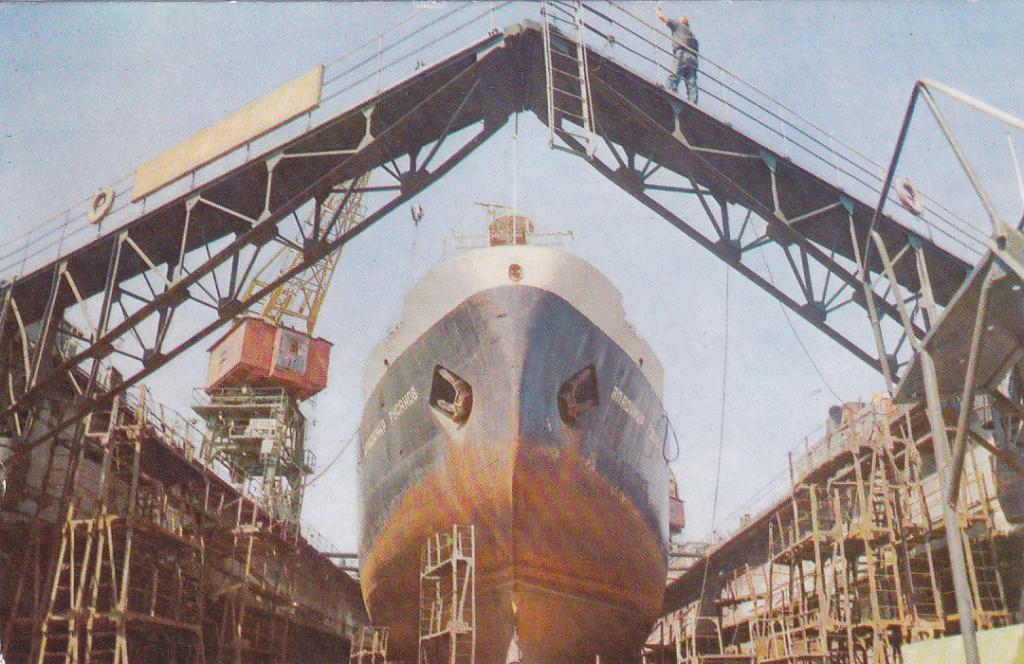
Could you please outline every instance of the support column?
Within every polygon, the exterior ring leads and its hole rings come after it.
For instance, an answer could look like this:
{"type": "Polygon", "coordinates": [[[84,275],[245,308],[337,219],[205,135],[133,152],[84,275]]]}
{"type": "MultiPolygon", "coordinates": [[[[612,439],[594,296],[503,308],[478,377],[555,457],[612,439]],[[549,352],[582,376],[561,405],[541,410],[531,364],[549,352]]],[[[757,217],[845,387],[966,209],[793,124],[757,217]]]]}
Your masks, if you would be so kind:
{"type": "MultiPolygon", "coordinates": [[[[953,502],[943,499],[942,503],[944,528],[950,559],[961,632],[967,664],[980,664],[975,628],[974,610],[967,570],[962,536],[957,510],[953,502]]],[[[942,492],[945,496],[950,485],[951,465],[952,460],[934,362],[927,349],[921,348],[919,355],[926,396],[927,412],[942,492]]]]}

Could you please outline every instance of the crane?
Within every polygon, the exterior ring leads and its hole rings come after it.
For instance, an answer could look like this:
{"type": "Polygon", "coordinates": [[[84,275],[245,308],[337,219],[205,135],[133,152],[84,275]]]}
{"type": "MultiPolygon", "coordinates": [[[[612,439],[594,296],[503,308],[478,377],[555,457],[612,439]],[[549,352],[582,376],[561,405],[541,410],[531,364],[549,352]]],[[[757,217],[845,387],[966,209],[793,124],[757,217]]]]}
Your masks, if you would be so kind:
{"type": "MultiPolygon", "coordinates": [[[[205,420],[208,432],[202,452],[205,463],[224,465],[233,481],[252,493],[272,516],[297,523],[300,517],[305,477],[314,470],[315,457],[305,445],[307,423],[299,405],[326,387],[331,343],[314,336],[318,316],[340,259],[340,249],[308,269],[288,279],[262,299],[260,314],[243,314],[210,349],[210,359],[205,387],[197,391],[193,409],[205,420]]],[[[331,193],[299,225],[301,237],[298,242],[286,242],[254,275],[246,287],[245,300],[303,261],[304,238],[317,236],[316,227],[324,218],[337,219],[327,240],[336,238],[364,221],[363,192],[369,179],[369,173],[347,183],[346,193],[331,193]]]]}
{"type": "MultiPolygon", "coordinates": [[[[262,316],[278,325],[288,322],[293,327],[304,323],[308,335],[312,336],[322,304],[328,290],[340,258],[340,250],[334,252],[305,272],[298,274],[271,292],[264,300],[262,316]]],[[[365,217],[362,191],[370,178],[368,172],[350,184],[350,194],[332,193],[321,204],[321,218],[338,215],[338,221],[326,240],[331,241],[361,223],[365,217]]],[[[250,282],[244,300],[270,283],[263,276],[269,274],[280,275],[295,267],[302,261],[303,255],[296,245],[283,245],[272,259],[256,273],[250,282]]],[[[302,230],[303,238],[315,235],[316,212],[307,217],[302,230]]]]}

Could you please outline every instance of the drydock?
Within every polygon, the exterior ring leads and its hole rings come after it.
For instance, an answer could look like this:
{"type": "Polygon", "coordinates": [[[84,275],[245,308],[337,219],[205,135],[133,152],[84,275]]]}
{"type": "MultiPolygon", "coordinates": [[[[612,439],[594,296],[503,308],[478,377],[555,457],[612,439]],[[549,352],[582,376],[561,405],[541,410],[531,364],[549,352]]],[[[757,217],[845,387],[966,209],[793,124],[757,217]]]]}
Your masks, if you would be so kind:
{"type": "MultiPolygon", "coordinates": [[[[781,662],[1021,662],[1024,493],[1024,233],[995,210],[936,97],[1019,136],[1024,121],[934,81],[916,83],[891,162],[878,165],[703,55],[697,105],[661,87],[673,54],[656,27],[618,3],[548,2],[486,9],[444,31],[416,15],[337,62],[317,67],[139,167],[132,174],[28,234],[0,266],[0,571],[0,655],[5,662],[318,662],[450,664],[781,662]],[[682,505],[664,455],[647,436],[665,438],[659,363],[616,309],[611,312],[574,284],[536,278],[541,262],[575,262],[546,250],[525,252],[529,226],[513,215],[501,258],[464,291],[445,292],[428,315],[416,308],[370,360],[360,447],[363,533],[358,569],[302,525],[302,501],[320,466],[307,447],[306,400],[326,387],[331,343],[313,332],[342,247],[408,204],[418,225],[417,197],[520,115],[541,121],[550,147],[569,153],[613,190],[638,202],[878,373],[887,396],[837,406],[825,435],[790,456],[786,486],[730,534],[709,544],[682,541],[682,505]],[[981,202],[979,219],[964,220],[917,188],[899,163],[915,110],[935,117],[946,142],[930,156],[963,173],[981,202]],[[199,343],[212,344],[206,383],[197,371],[193,419],[176,415],[143,386],[148,378],[199,343]],[[390,51],[415,40],[443,45],[452,54],[430,64],[390,51]],[[515,463],[459,484],[457,469],[509,458],[515,463]],[[626,454],[604,455],[592,443],[615,434],[626,454]],[[403,460],[408,444],[430,452],[428,463],[403,460]],[[497,374],[508,393],[476,390],[497,374]],[[592,436],[572,432],[577,421],[596,427],[592,436]],[[464,332],[475,341],[466,348],[449,338],[464,332]],[[704,216],[680,215],[684,199],[704,216]],[[588,343],[563,344],[566,329],[588,343]]],[[[595,290],[604,277],[577,269],[595,290]]]]}

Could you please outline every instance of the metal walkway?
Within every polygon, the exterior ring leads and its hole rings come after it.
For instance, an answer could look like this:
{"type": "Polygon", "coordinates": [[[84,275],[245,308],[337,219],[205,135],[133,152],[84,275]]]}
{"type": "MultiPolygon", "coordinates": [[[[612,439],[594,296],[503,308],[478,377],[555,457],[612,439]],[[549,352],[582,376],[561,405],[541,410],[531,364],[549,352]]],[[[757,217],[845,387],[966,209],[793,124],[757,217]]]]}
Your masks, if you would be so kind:
{"type": "Polygon", "coordinates": [[[206,183],[197,186],[4,287],[0,294],[0,359],[6,388],[0,396],[0,421],[26,444],[42,442],[76,422],[105,396],[134,385],[259,300],[279,283],[321,260],[442,177],[501,128],[512,114],[529,109],[544,123],[554,116],[553,135],[610,181],[654,211],[870,365],[894,380],[912,351],[898,317],[900,303],[912,308],[914,334],[922,338],[928,329],[919,311],[921,264],[927,268],[935,302],[944,306],[967,276],[969,262],[929,239],[920,219],[897,220],[883,215],[873,227],[871,192],[881,190],[881,173],[868,178],[859,157],[829,145],[824,157],[813,149],[828,144],[813,129],[726,81],[726,73],[703,60],[702,107],[686,103],[637,72],[601,52],[640,53],[642,24],[612,3],[606,14],[570,3],[546,3],[545,26],[527,21],[497,32],[206,183]],[[293,212],[336,192],[355,192],[348,184],[373,169],[378,175],[363,191],[374,194],[364,223],[338,236],[327,214],[301,242],[306,260],[248,297],[239,289],[277,242],[291,242],[293,212]],[[72,368],[89,374],[70,418],[40,426],[37,416],[49,385],[70,375],[72,368]],[[547,49],[556,50],[571,60],[585,54],[569,80],[560,80],[547,49]],[[836,314],[849,303],[876,313],[884,338],[875,340],[862,315],[836,314]],[[118,385],[99,385],[100,364],[116,356],[124,378],[118,385]],[[547,112],[551,86],[578,90],[585,75],[586,93],[563,98],[556,114],[547,112]],[[698,202],[704,217],[686,220],[678,211],[687,197],[698,202]],[[804,166],[785,154],[802,150],[832,168],[804,166]],[[875,278],[888,270],[903,289],[896,291],[875,278]],[[593,142],[580,143],[577,116],[593,142]],[[183,305],[207,315],[176,316],[183,305]],[[771,273],[770,264],[790,266],[787,274],[771,273]],[[737,127],[762,127],[759,139],[737,127]],[[583,50],[567,34],[587,36],[583,50]],[[845,181],[845,190],[815,169],[845,181]],[[781,134],[784,149],[772,149],[781,134]]]}

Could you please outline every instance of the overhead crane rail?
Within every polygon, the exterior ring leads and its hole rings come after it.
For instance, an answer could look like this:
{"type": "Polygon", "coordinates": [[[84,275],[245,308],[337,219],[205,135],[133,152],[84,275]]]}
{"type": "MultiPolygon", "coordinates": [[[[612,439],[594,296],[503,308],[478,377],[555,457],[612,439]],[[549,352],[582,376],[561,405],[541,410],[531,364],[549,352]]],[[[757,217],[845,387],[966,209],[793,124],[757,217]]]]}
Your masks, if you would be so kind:
{"type": "MultiPolygon", "coordinates": [[[[504,125],[511,114],[530,109],[544,123],[547,117],[543,35],[539,25],[528,21],[491,35],[381,92],[235,166],[213,165],[227,171],[201,184],[183,183],[170,199],[4,287],[0,294],[0,345],[7,388],[0,397],[0,417],[11,431],[31,444],[48,439],[90,412],[104,397],[135,384],[290,279],[320,261],[451,170],[504,125]],[[363,223],[334,237],[336,219],[324,218],[317,237],[305,237],[304,259],[253,294],[242,290],[265,248],[284,235],[280,226],[295,210],[334,193],[353,194],[344,185],[375,169],[383,180],[365,187],[368,215],[363,223]],[[70,418],[42,430],[35,415],[50,382],[76,368],[89,375],[70,418]],[[107,389],[94,380],[102,363],[116,357],[125,368],[124,383],[107,389]],[[206,308],[209,316],[174,317],[178,308],[188,301],[206,308]],[[65,354],[56,353],[56,340],[71,338],[78,346],[65,354]]],[[[580,24],[603,41],[582,49],[590,79],[596,150],[587,163],[871,366],[882,369],[876,346],[863,332],[862,318],[832,314],[849,305],[873,304],[883,318],[898,319],[893,293],[864,289],[864,275],[884,269],[880,260],[861,261],[871,233],[894,253],[913,253],[929,265],[936,303],[944,305],[966,277],[969,262],[930,240],[920,221],[883,216],[872,226],[872,206],[785,155],[799,147],[840,172],[851,174],[855,155],[828,160],[798,138],[816,131],[784,113],[772,113],[767,102],[703,59],[703,86],[720,81],[722,89],[701,91],[721,106],[693,107],[612,58],[619,50],[634,53],[653,46],[653,40],[635,41],[646,25],[613,3],[606,14],[582,5],[591,16],[580,24]],[[755,250],[774,252],[774,260],[791,268],[789,284],[771,277],[745,256],[755,250]],[[707,219],[698,223],[680,217],[677,203],[685,197],[698,202],[707,219]],[[602,20],[618,29],[613,38],[594,24],[602,20]],[[766,131],[743,133],[740,118],[766,131]],[[771,146],[782,134],[782,150],[771,146]]],[[[571,114],[560,114],[555,133],[570,149],[591,157],[570,130],[571,114]]],[[[920,286],[917,271],[899,265],[893,274],[912,300],[920,286]]],[[[905,340],[895,333],[891,349],[894,370],[907,356],[905,340]]],[[[575,51],[575,42],[552,25],[553,46],[575,51]]],[[[355,85],[372,85],[370,74],[354,68],[355,85]]],[[[659,79],[663,49],[647,62],[659,79]]],[[[383,49],[378,49],[377,72],[382,71],[383,49]]]]}

